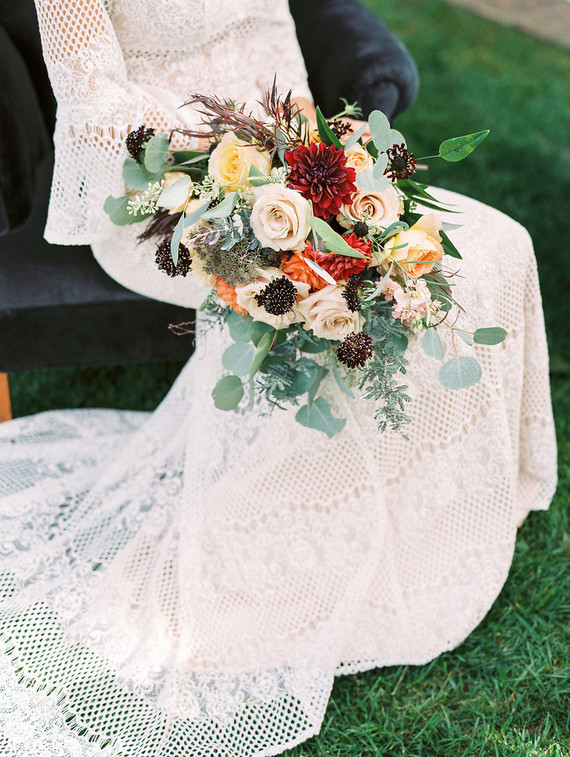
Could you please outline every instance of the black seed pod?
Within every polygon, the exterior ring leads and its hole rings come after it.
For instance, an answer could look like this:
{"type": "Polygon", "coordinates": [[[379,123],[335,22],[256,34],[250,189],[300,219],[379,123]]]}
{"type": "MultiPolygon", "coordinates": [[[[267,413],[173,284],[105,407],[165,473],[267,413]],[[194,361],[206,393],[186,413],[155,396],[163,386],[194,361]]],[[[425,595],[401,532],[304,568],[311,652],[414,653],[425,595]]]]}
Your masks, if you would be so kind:
{"type": "Polygon", "coordinates": [[[367,361],[372,355],[372,338],[367,334],[363,332],[353,332],[346,337],[337,349],[337,356],[340,362],[351,368],[358,366],[363,367],[367,361]]]}
{"type": "Polygon", "coordinates": [[[281,276],[268,283],[255,297],[258,305],[262,307],[269,313],[273,315],[282,315],[288,313],[292,308],[296,300],[297,294],[297,289],[291,280],[285,276],[281,276]]]}
{"type": "Polygon", "coordinates": [[[359,290],[363,283],[361,276],[356,274],[351,275],[342,292],[342,294],[347,304],[348,309],[352,312],[361,311],[362,309],[361,303],[358,295],[359,290]]]}
{"type": "Polygon", "coordinates": [[[135,160],[140,163],[140,159],[139,154],[144,144],[155,134],[155,130],[152,128],[147,128],[143,125],[136,130],[129,133],[126,139],[126,146],[129,153],[135,160]]]}
{"type": "Polygon", "coordinates": [[[179,275],[185,277],[191,269],[191,257],[188,248],[183,244],[179,244],[178,253],[178,260],[176,266],[172,258],[170,247],[170,240],[166,239],[159,244],[156,250],[155,261],[159,269],[172,278],[179,275]]]}
{"type": "Polygon", "coordinates": [[[363,221],[358,221],[354,226],[352,230],[357,237],[362,238],[366,236],[369,232],[369,228],[367,224],[363,221]]]}

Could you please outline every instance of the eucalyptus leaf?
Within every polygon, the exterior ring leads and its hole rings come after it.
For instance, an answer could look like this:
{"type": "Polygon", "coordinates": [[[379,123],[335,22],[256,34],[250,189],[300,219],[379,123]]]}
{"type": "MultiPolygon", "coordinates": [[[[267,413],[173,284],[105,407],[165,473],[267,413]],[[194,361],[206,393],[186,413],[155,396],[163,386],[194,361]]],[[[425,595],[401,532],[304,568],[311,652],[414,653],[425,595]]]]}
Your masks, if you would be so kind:
{"type": "MultiPolygon", "coordinates": [[[[256,347],[258,345],[263,335],[267,333],[274,333],[274,327],[264,322],[260,321],[252,320],[251,325],[251,340],[256,347]]],[[[287,335],[281,329],[277,334],[274,343],[275,344],[281,343],[282,339],[287,335]]]]}
{"type": "Polygon", "coordinates": [[[209,205],[209,200],[201,205],[194,211],[184,218],[184,227],[186,228],[195,224],[202,217],[209,205]]]}
{"type": "Polygon", "coordinates": [[[127,185],[138,190],[144,190],[148,188],[148,185],[154,183],[162,178],[162,173],[153,174],[146,170],[146,168],[132,157],[127,157],[123,165],[123,178],[127,185]]]}
{"type": "Polygon", "coordinates": [[[396,221],[389,225],[382,233],[380,237],[380,241],[383,242],[400,233],[409,229],[409,225],[403,221],[396,221]]]}
{"type": "Polygon", "coordinates": [[[206,211],[201,216],[203,220],[214,220],[226,218],[231,214],[237,203],[239,196],[237,192],[231,192],[217,205],[206,211]]]}
{"type": "Polygon", "coordinates": [[[328,124],[319,107],[317,105],[316,112],[317,127],[320,139],[327,145],[333,145],[337,148],[342,148],[342,144],[338,138],[334,133],[328,124]]]}
{"type": "Polygon", "coordinates": [[[486,130],[450,139],[443,141],[439,148],[439,156],[449,162],[458,162],[466,157],[473,152],[476,148],[489,134],[489,130],[486,130]]]}
{"type": "Polygon", "coordinates": [[[463,224],[455,224],[444,221],[442,223],[442,227],[445,232],[450,231],[464,227],[463,226],[463,224]]]}
{"type": "Polygon", "coordinates": [[[326,339],[322,339],[314,336],[311,338],[307,335],[305,335],[305,340],[299,344],[299,351],[311,354],[317,354],[326,351],[329,347],[329,341],[326,339]]]}
{"type": "Polygon", "coordinates": [[[184,175],[165,189],[162,192],[156,201],[158,206],[166,208],[174,208],[178,207],[186,202],[192,183],[190,176],[184,175]]]}
{"type": "Polygon", "coordinates": [[[179,246],[181,241],[182,235],[184,228],[184,214],[181,214],[179,219],[173,231],[170,246],[170,250],[172,259],[175,266],[177,265],[179,252],[179,246]]]}
{"type": "Polygon", "coordinates": [[[336,360],[333,360],[332,363],[333,375],[337,384],[341,390],[350,397],[354,399],[355,397],[354,393],[351,390],[345,383],[341,377],[337,365],[336,360]]]}
{"type": "Polygon", "coordinates": [[[111,221],[117,226],[129,225],[141,221],[153,213],[139,214],[135,215],[128,212],[127,207],[130,200],[129,196],[123,196],[116,198],[108,196],[105,201],[103,206],[104,210],[109,216],[111,221]]]}
{"type": "Polygon", "coordinates": [[[379,110],[374,110],[369,114],[368,122],[373,142],[379,152],[384,152],[391,147],[391,129],[389,120],[384,113],[379,110]]]}
{"type": "Polygon", "coordinates": [[[306,358],[301,358],[295,362],[295,371],[293,381],[292,383],[297,395],[303,394],[309,390],[313,384],[318,372],[318,366],[313,360],[306,358]]]}
{"type": "Polygon", "coordinates": [[[239,342],[249,342],[252,338],[252,327],[253,319],[249,316],[245,316],[238,313],[232,309],[226,317],[226,324],[228,325],[232,339],[239,342]]]}
{"type": "Polygon", "coordinates": [[[302,406],[297,412],[295,417],[298,422],[304,426],[310,428],[324,432],[328,438],[332,438],[343,429],[346,423],[346,419],[339,419],[332,416],[330,403],[322,397],[319,397],[312,402],[311,406],[307,405],[302,406]]]}
{"type": "Polygon", "coordinates": [[[336,281],[329,273],[314,261],[309,258],[303,257],[304,262],[319,276],[330,284],[335,285],[336,281]]]}
{"type": "Polygon", "coordinates": [[[429,356],[438,360],[443,360],[444,356],[444,348],[440,337],[436,328],[428,328],[425,333],[422,339],[422,348],[429,356]]]}
{"type": "Polygon", "coordinates": [[[395,129],[391,129],[390,136],[391,134],[391,141],[392,145],[403,145],[405,149],[407,147],[405,138],[402,133],[395,129]]]}
{"type": "Polygon", "coordinates": [[[478,361],[472,357],[464,357],[460,356],[452,359],[442,365],[439,371],[439,379],[441,384],[446,388],[453,390],[457,390],[466,388],[478,382],[482,375],[482,370],[478,361]]]}
{"type": "Polygon", "coordinates": [[[362,172],[356,173],[356,184],[359,189],[370,192],[380,192],[387,188],[389,184],[388,179],[384,176],[377,178],[374,175],[374,169],[362,172]]]}
{"type": "Polygon", "coordinates": [[[351,135],[344,145],[344,149],[347,150],[356,144],[366,130],[367,126],[366,124],[363,124],[358,130],[351,135]]]}
{"type": "Polygon", "coordinates": [[[243,383],[239,377],[234,374],[229,376],[225,376],[218,380],[211,393],[216,408],[222,410],[228,411],[236,408],[243,397],[244,391],[243,383]]]}
{"type": "Polygon", "coordinates": [[[465,343],[470,346],[472,346],[474,342],[472,337],[470,333],[462,331],[461,329],[454,329],[454,333],[465,343]]]}
{"type": "Polygon", "coordinates": [[[374,163],[372,171],[374,179],[378,182],[384,181],[387,185],[389,183],[388,179],[384,175],[388,162],[387,156],[385,154],[379,156],[374,163]]]}
{"type": "Polygon", "coordinates": [[[317,366],[317,372],[314,380],[308,392],[308,406],[310,407],[313,401],[316,396],[321,383],[323,379],[328,373],[328,369],[323,366],[317,366]]]}
{"type": "Polygon", "coordinates": [[[335,253],[350,257],[361,258],[367,257],[362,252],[349,246],[343,238],[336,232],[323,220],[313,216],[310,220],[312,230],[322,238],[327,249],[335,253]]]}
{"type": "Polygon", "coordinates": [[[169,140],[167,135],[163,134],[156,134],[150,138],[144,150],[144,167],[151,173],[163,172],[169,149],[169,140]]]}
{"type": "Polygon", "coordinates": [[[475,343],[485,345],[493,345],[501,343],[505,339],[507,334],[506,330],[500,327],[489,327],[487,328],[480,328],[475,331],[473,335],[473,339],[475,343]]]}
{"type": "Polygon", "coordinates": [[[222,366],[237,376],[243,376],[249,373],[252,363],[255,350],[254,346],[248,342],[236,342],[226,349],[222,356],[222,366]]]}
{"type": "Polygon", "coordinates": [[[250,370],[250,379],[255,375],[261,366],[271,347],[275,330],[263,334],[257,345],[250,370]]]}

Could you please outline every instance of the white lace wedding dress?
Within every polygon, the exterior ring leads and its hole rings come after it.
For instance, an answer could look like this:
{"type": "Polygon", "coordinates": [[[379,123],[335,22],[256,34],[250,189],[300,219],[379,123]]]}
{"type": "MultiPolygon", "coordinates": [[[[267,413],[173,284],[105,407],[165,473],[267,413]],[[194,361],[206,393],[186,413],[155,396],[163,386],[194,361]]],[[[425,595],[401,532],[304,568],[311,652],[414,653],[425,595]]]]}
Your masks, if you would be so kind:
{"type": "MultiPolygon", "coordinates": [[[[440,196],[464,212],[463,227],[452,234],[463,255],[456,290],[465,328],[499,324],[509,331],[504,345],[476,349],[485,373],[477,386],[458,392],[444,391],[437,383],[438,362],[425,356],[414,338],[409,347],[410,438],[376,432],[369,403],[344,397],[332,385],[327,388],[337,414],[349,418],[344,431],[332,440],[296,424],[293,412],[216,412],[210,397],[227,337],[198,321],[197,351],[154,414],[103,410],[49,412],[0,425],[0,752],[8,757],[241,757],[275,755],[318,732],[335,675],[400,663],[421,664],[460,643],[483,618],[503,585],[509,569],[520,511],[547,508],[555,486],[556,468],[543,322],[532,245],[524,229],[501,213],[474,201],[442,191],[440,196]]],[[[107,227],[99,212],[106,193],[121,194],[122,141],[129,128],[143,123],[165,127],[186,116],[175,108],[193,89],[253,100],[276,68],[298,94],[309,94],[285,0],[37,0],[45,54],[60,106],[56,136],[57,164],[47,234],[52,241],[91,242],[102,264],[119,280],[154,297],[194,305],[200,296],[184,279],[168,280],[152,264],[152,246],[134,244],[134,230],[107,227]]]]}

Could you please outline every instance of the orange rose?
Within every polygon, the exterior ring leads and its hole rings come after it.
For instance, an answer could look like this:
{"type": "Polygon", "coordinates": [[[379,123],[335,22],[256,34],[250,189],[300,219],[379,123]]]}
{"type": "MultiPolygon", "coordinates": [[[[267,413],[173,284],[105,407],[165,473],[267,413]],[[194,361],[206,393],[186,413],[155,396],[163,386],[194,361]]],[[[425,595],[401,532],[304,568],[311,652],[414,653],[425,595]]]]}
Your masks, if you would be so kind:
{"type": "Polygon", "coordinates": [[[412,278],[417,278],[430,272],[437,261],[441,260],[444,254],[439,233],[442,225],[439,217],[431,213],[423,216],[412,226],[406,231],[400,233],[391,238],[385,243],[382,255],[382,262],[394,262],[400,265],[412,278]]]}

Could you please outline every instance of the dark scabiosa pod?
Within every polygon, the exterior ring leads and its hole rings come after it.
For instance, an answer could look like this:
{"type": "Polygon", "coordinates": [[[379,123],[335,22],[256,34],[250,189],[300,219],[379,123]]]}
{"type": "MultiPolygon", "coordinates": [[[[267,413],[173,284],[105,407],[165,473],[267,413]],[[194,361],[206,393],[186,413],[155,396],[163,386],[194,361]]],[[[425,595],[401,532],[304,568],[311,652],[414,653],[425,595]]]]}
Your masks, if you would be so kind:
{"type": "Polygon", "coordinates": [[[283,315],[287,313],[292,309],[297,297],[297,289],[291,280],[285,276],[281,276],[268,283],[255,297],[257,304],[265,309],[269,314],[276,315],[283,315]]]}
{"type": "Polygon", "coordinates": [[[415,171],[416,167],[416,161],[413,153],[409,152],[403,144],[392,146],[385,151],[388,158],[388,164],[384,172],[388,179],[395,181],[398,179],[406,179],[411,177],[415,171]]]}
{"type": "Polygon", "coordinates": [[[143,125],[137,129],[130,132],[126,139],[126,146],[129,153],[136,161],[140,163],[140,152],[142,148],[150,139],[155,134],[155,130],[152,128],[147,128],[143,125]]]}
{"type": "Polygon", "coordinates": [[[372,355],[372,338],[364,332],[354,332],[347,335],[337,350],[337,356],[339,361],[350,368],[363,367],[372,355]]]}
{"type": "Polygon", "coordinates": [[[185,277],[191,269],[191,256],[187,247],[183,243],[179,244],[178,255],[178,260],[175,265],[172,258],[170,240],[166,239],[161,242],[157,247],[155,255],[155,261],[159,269],[171,277],[180,276],[185,277]]]}

